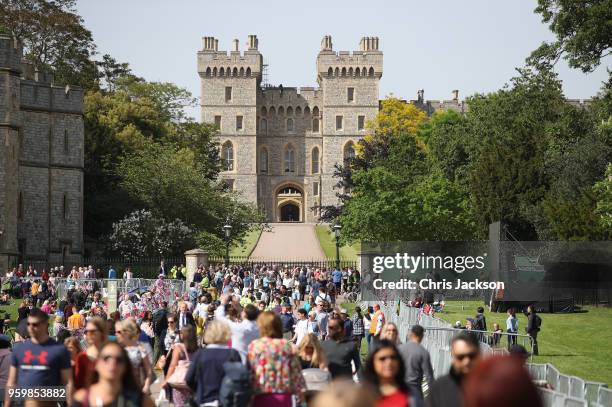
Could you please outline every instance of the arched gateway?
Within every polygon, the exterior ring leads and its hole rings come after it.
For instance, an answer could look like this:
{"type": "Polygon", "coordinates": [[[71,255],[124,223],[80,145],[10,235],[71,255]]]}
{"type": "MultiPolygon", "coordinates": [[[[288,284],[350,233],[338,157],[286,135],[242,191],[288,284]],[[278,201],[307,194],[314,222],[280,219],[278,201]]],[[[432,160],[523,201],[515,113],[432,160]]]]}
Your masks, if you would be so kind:
{"type": "Polygon", "coordinates": [[[302,189],[292,184],[288,185],[284,185],[277,189],[276,198],[276,217],[278,222],[303,222],[304,204],[304,198],[302,189]]]}

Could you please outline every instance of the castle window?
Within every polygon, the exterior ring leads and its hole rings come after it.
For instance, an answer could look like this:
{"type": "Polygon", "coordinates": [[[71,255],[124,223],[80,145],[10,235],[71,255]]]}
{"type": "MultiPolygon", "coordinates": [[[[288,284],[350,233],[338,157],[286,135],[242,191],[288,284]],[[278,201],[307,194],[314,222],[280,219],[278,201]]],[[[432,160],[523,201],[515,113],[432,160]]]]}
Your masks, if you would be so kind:
{"type": "Polygon", "coordinates": [[[330,67],[328,70],[328,77],[332,77],[333,75],[333,69],[330,67]]]}
{"type": "Polygon", "coordinates": [[[261,115],[263,116],[267,116],[267,110],[265,106],[263,106],[261,110],[261,115]]]}
{"type": "Polygon", "coordinates": [[[319,166],[319,151],[318,147],[314,147],[312,151],[311,158],[311,170],[312,174],[318,174],[320,169],[319,166]]]}
{"type": "Polygon", "coordinates": [[[313,196],[318,196],[319,194],[319,182],[313,182],[313,196]]]}
{"type": "Polygon", "coordinates": [[[251,76],[251,69],[250,67],[246,69],[246,76],[249,77],[251,76]]]}
{"type": "Polygon", "coordinates": [[[293,114],[293,109],[290,105],[287,109],[287,116],[292,116],[293,114]]]}
{"type": "Polygon", "coordinates": [[[356,156],[355,155],[354,143],[351,141],[344,146],[344,151],[343,153],[345,165],[356,156]]]}
{"type": "Polygon", "coordinates": [[[349,87],[348,89],[347,87],[347,102],[352,103],[350,102],[354,102],[354,89],[353,87],[349,87]]]}
{"type": "Polygon", "coordinates": [[[65,153],[68,153],[69,151],[69,144],[68,133],[67,129],[64,129],[64,149],[65,153]]]}
{"type": "Polygon", "coordinates": [[[66,220],[68,216],[67,193],[66,195],[64,192],[62,199],[62,215],[64,220],[66,220]]]}
{"type": "Polygon", "coordinates": [[[236,130],[239,131],[243,130],[243,116],[239,115],[237,116],[236,117],[236,130]]]}
{"type": "MultiPolygon", "coordinates": [[[[228,102],[232,100],[232,87],[225,87],[225,101],[228,102]]],[[[223,68],[222,69],[223,71],[223,68]]]]}
{"type": "Polygon", "coordinates": [[[372,77],[374,76],[374,68],[372,67],[370,67],[369,72],[369,76],[372,77]]]}
{"type": "Polygon", "coordinates": [[[23,220],[24,216],[24,200],[23,193],[21,190],[18,195],[17,210],[18,221],[19,220],[23,220]]]}
{"type": "Polygon", "coordinates": [[[358,66],[355,71],[355,76],[359,77],[361,74],[360,69],[358,66]]]}
{"type": "Polygon", "coordinates": [[[206,76],[209,77],[211,76],[212,72],[210,67],[207,67],[206,72],[206,76]]]}
{"type": "Polygon", "coordinates": [[[260,122],[260,130],[262,134],[266,135],[267,133],[267,119],[263,118],[261,118],[260,122]]]}
{"type": "Polygon", "coordinates": [[[301,107],[299,106],[297,106],[295,112],[296,117],[297,117],[301,116],[302,112],[301,107]]]}
{"type": "Polygon", "coordinates": [[[221,77],[225,76],[225,70],[222,66],[219,71],[219,76],[221,77]]]}
{"type": "Polygon", "coordinates": [[[280,116],[284,115],[284,110],[283,106],[280,106],[278,109],[278,115],[280,116]]]}
{"type": "Polygon", "coordinates": [[[304,116],[306,116],[310,114],[310,110],[309,106],[306,106],[304,109],[304,116]]]}
{"type": "Polygon", "coordinates": [[[234,67],[232,72],[232,76],[237,77],[238,75],[238,69],[235,67],[234,67]]]}
{"type": "Polygon", "coordinates": [[[246,76],[245,75],[245,71],[243,67],[241,67],[239,72],[239,76],[242,77],[246,76]]]}
{"type": "Polygon", "coordinates": [[[212,76],[215,77],[218,75],[217,67],[215,67],[213,68],[213,72],[212,76]]]}
{"type": "Polygon", "coordinates": [[[364,130],[365,126],[365,116],[363,115],[359,115],[358,118],[358,126],[357,126],[359,131],[360,131],[364,130]]]}
{"type": "Polygon", "coordinates": [[[222,117],[223,116],[218,115],[214,116],[214,124],[217,130],[221,130],[221,123],[222,117]]]}
{"type": "Polygon", "coordinates": [[[312,132],[315,133],[319,133],[319,120],[318,118],[314,118],[312,121],[312,132]]]}
{"type": "Polygon", "coordinates": [[[230,141],[226,141],[222,147],[222,155],[223,169],[226,171],[234,171],[234,151],[232,143],[230,141]]]}
{"type": "Polygon", "coordinates": [[[336,130],[339,131],[343,130],[343,116],[339,115],[337,116],[336,117],[336,130]]]}
{"type": "Polygon", "coordinates": [[[268,171],[268,150],[264,147],[262,147],[260,151],[260,172],[263,173],[267,173],[268,171]]]}
{"type": "Polygon", "coordinates": [[[315,117],[319,117],[319,111],[318,107],[315,106],[312,111],[312,115],[315,117]]]}
{"type": "Polygon", "coordinates": [[[284,156],[285,166],[285,173],[294,173],[295,171],[295,151],[292,145],[288,145],[285,150],[284,156]]]}
{"type": "Polygon", "coordinates": [[[289,133],[293,133],[294,131],[294,121],[292,118],[288,118],[287,121],[286,128],[287,126],[287,132],[289,133]]]}
{"type": "Polygon", "coordinates": [[[343,67],[341,72],[342,77],[346,77],[347,72],[345,67],[343,67]]]}

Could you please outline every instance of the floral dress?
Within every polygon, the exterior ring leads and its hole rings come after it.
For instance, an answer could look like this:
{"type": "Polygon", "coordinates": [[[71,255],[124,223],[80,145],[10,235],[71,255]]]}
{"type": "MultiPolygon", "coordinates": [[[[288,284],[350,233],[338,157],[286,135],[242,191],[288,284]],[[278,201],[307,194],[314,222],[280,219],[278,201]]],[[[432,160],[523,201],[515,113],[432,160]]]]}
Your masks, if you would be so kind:
{"type": "Polygon", "coordinates": [[[247,358],[249,365],[254,389],[258,393],[287,393],[298,394],[305,390],[305,382],[301,372],[300,364],[291,344],[288,340],[264,337],[250,343],[247,354],[247,358]]]}

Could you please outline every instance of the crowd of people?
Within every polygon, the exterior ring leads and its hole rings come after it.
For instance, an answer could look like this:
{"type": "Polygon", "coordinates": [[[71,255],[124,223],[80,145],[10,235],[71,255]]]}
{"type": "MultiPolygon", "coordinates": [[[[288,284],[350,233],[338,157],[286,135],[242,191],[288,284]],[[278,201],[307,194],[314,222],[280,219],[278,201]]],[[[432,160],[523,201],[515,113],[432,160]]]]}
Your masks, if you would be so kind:
{"type": "MultiPolygon", "coordinates": [[[[379,305],[351,310],[341,297],[359,282],[359,271],[350,269],[340,270],[264,265],[258,267],[224,266],[199,267],[184,294],[169,293],[167,271],[162,263],[159,277],[145,293],[121,293],[116,310],[109,309],[109,299],[94,286],[85,294],[75,287],[62,298],[26,299],[17,318],[26,323],[12,351],[8,351],[7,375],[0,387],[67,386],[69,399],[77,406],[153,405],[168,402],[174,405],[280,407],[298,405],[320,406],[345,405],[386,407],[397,406],[493,406],[488,394],[473,384],[470,377],[505,377],[506,370],[520,375],[512,377],[526,387],[495,406],[540,405],[537,391],[531,395],[530,381],[524,368],[517,369],[519,357],[500,358],[496,363],[476,363],[480,358],[478,338],[465,332],[458,334],[452,342],[452,367],[450,373],[435,380],[428,352],[421,344],[425,329],[417,325],[412,327],[408,338],[400,338],[396,324],[389,322],[379,305]],[[151,392],[155,382],[161,389],[154,402],[151,392]],[[338,396],[350,388],[350,397],[338,396]],[[424,382],[429,389],[426,397],[423,391],[424,382]]],[[[4,362],[2,350],[11,346],[7,337],[0,337],[0,367],[4,362]]]]}

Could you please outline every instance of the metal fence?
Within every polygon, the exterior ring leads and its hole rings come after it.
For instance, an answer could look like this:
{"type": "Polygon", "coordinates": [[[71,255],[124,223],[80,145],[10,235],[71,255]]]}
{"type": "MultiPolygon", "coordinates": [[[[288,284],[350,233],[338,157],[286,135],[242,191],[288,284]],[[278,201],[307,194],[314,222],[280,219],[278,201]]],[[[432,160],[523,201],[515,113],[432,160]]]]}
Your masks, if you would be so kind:
{"type": "MultiPolygon", "coordinates": [[[[243,257],[239,256],[230,256],[229,261],[230,265],[234,265],[253,268],[251,267],[266,265],[274,265],[280,267],[292,268],[297,267],[324,268],[329,269],[335,268],[336,264],[335,259],[300,259],[272,258],[243,257]]],[[[340,262],[340,266],[342,269],[347,268],[357,269],[358,265],[358,261],[341,259],[340,262]]],[[[225,263],[225,257],[211,256],[209,259],[209,263],[215,265],[221,265],[225,263]]]]}
{"type": "MultiPolygon", "coordinates": [[[[104,295],[106,295],[109,281],[113,281],[117,282],[117,289],[118,299],[124,295],[141,290],[150,290],[155,283],[157,279],[143,279],[139,278],[126,280],[120,279],[115,280],[107,279],[80,279],[72,280],[64,278],[56,278],[55,283],[55,291],[58,298],[62,298],[71,290],[85,290],[89,292],[99,290],[104,295]]],[[[163,299],[171,304],[177,299],[183,297],[186,292],[186,282],[182,280],[165,279],[164,282],[166,289],[166,293],[163,299]]]]}
{"type": "MultiPolygon", "coordinates": [[[[404,341],[408,336],[411,326],[417,324],[422,325],[426,330],[422,345],[429,351],[435,378],[447,373],[451,365],[450,342],[454,334],[459,330],[453,328],[448,322],[427,314],[423,313],[421,309],[410,307],[404,304],[383,304],[369,301],[362,304],[364,309],[373,304],[378,303],[385,314],[386,320],[397,325],[400,340],[404,341]]],[[[612,407],[612,390],[603,383],[588,381],[575,376],[564,375],[550,364],[539,364],[527,363],[528,368],[531,375],[535,380],[545,381],[552,389],[540,389],[545,407],[612,407]]],[[[490,339],[493,332],[471,331],[480,336],[480,347],[483,354],[505,353],[506,349],[502,347],[491,346],[490,339]]],[[[525,335],[515,335],[518,343],[523,345],[527,349],[531,349],[532,339],[525,335]]]]}

